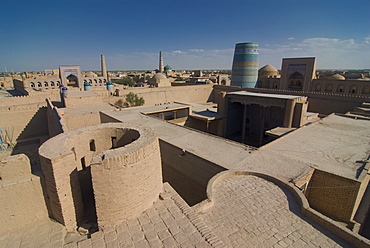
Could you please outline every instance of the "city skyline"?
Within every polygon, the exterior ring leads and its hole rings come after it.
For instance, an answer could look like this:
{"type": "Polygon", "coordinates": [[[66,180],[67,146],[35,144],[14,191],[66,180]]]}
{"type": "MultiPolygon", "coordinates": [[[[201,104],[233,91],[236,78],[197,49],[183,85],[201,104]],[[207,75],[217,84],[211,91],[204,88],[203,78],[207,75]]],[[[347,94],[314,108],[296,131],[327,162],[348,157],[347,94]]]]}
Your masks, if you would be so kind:
{"type": "Polygon", "coordinates": [[[370,9],[370,2],[365,0],[345,1],[332,0],[324,1],[298,1],[286,0],[278,2],[268,0],[260,3],[235,0],[227,1],[210,1],[206,0],[194,1],[149,1],[145,0],[129,1],[108,0],[46,1],[41,0],[23,1],[15,1],[3,2],[3,13],[0,18],[2,24],[0,46],[0,71],[4,71],[5,67],[10,71],[39,71],[49,68],[57,68],[61,65],[80,65],[83,70],[98,70],[100,66],[100,54],[105,54],[108,70],[138,70],[157,69],[160,50],[163,54],[164,64],[168,64],[175,69],[231,69],[235,43],[252,41],[259,43],[259,69],[268,63],[280,70],[282,58],[293,57],[316,57],[317,69],[370,69],[370,33],[368,29],[370,18],[367,13],[370,9]]]}

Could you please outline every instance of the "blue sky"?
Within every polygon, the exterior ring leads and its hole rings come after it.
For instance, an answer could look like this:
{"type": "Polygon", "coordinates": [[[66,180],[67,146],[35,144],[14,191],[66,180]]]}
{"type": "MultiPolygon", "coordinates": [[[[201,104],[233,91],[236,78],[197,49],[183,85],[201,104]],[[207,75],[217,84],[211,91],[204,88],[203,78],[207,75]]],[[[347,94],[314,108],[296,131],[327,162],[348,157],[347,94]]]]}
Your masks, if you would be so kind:
{"type": "Polygon", "coordinates": [[[83,70],[100,70],[100,54],[105,54],[108,70],[156,69],[158,65],[158,52],[163,51],[164,63],[170,65],[175,69],[230,69],[232,65],[233,51],[236,43],[252,41],[259,43],[259,65],[271,64],[280,70],[282,57],[316,57],[318,69],[370,69],[370,0],[273,0],[257,1],[235,0],[101,0],[29,0],[25,1],[13,0],[3,0],[1,5],[0,24],[0,71],[5,71],[4,66],[9,71],[40,71],[47,68],[57,68],[61,65],[80,65],[83,70]]]}

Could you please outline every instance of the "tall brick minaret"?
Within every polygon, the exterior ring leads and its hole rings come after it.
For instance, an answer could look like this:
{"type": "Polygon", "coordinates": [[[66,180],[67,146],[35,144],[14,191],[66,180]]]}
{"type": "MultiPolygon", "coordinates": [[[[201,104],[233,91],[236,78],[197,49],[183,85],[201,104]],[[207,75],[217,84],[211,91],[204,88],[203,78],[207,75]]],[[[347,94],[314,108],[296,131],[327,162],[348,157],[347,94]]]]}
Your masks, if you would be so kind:
{"type": "Polygon", "coordinates": [[[107,71],[106,67],[105,58],[104,54],[101,54],[101,64],[102,76],[106,78],[107,78],[107,71]]]}
{"type": "Polygon", "coordinates": [[[162,55],[162,53],[160,50],[159,63],[159,71],[161,74],[164,70],[164,67],[162,55]]]}

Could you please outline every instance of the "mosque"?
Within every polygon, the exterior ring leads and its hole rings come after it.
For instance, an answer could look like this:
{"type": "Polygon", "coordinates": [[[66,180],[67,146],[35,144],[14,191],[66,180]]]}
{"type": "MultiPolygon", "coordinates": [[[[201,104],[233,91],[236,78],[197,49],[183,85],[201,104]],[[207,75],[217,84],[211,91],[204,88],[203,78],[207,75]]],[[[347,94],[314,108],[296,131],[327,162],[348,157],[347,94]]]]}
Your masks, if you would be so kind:
{"type": "MultiPolygon", "coordinates": [[[[88,72],[84,77],[79,66],[61,66],[58,71],[49,70],[43,79],[28,77],[22,80],[14,80],[14,87],[25,96],[0,98],[1,151],[0,156],[0,198],[2,203],[0,237],[0,247],[268,247],[370,247],[369,182],[369,109],[368,80],[344,79],[337,75],[322,79],[316,76],[315,58],[284,58],[281,73],[269,64],[257,71],[255,60],[252,64],[256,87],[246,87],[242,85],[198,84],[172,86],[164,72],[170,72],[172,68],[163,65],[163,60],[160,52],[159,71],[149,81],[150,87],[120,88],[120,95],[111,94],[118,86],[107,87],[109,81],[104,59],[102,55],[102,77],[88,72]],[[125,97],[130,91],[145,99],[144,107],[120,108],[115,103],[125,97]],[[62,93],[58,85],[68,86],[68,95],[62,93]],[[90,91],[85,89],[85,83],[91,83],[90,91]]],[[[238,48],[238,52],[250,51],[255,59],[256,50],[238,48]]],[[[247,64],[239,60],[234,65],[240,68],[247,64]]]]}

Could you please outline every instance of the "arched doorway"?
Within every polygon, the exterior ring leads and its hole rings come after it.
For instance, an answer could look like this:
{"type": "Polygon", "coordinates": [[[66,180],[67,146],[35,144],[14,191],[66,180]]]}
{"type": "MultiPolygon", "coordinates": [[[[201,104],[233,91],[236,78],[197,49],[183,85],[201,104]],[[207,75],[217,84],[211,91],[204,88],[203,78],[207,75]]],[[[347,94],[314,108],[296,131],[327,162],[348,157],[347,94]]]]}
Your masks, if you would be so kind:
{"type": "Polygon", "coordinates": [[[75,75],[71,74],[68,76],[67,77],[67,85],[70,86],[78,87],[78,79],[75,75]]]}
{"type": "Polygon", "coordinates": [[[295,72],[289,76],[290,83],[289,88],[291,90],[302,90],[302,83],[304,79],[303,75],[299,72],[297,71],[295,72]]]}

